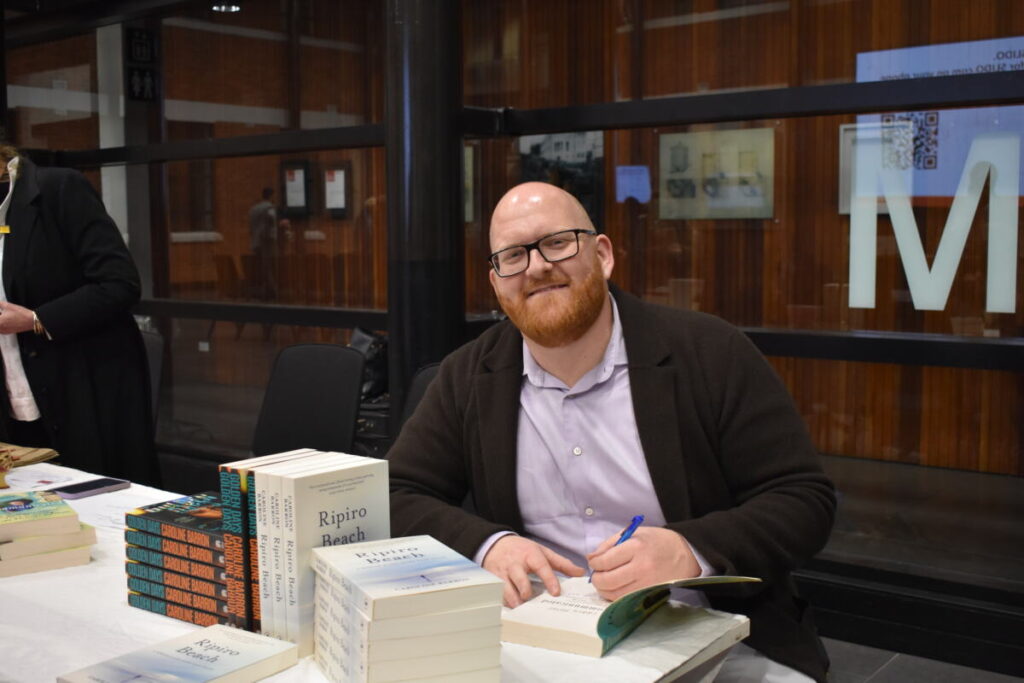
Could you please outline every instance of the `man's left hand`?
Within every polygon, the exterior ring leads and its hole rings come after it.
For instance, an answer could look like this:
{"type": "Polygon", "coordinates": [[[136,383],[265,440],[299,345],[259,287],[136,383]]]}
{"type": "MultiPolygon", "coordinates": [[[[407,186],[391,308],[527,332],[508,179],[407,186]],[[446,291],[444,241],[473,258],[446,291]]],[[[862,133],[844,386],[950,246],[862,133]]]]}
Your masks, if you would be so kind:
{"type": "Polygon", "coordinates": [[[27,308],[8,302],[0,302],[0,334],[12,334],[32,330],[33,328],[33,312],[27,308]]]}
{"type": "Polygon", "coordinates": [[[688,543],[680,534],[665,528],[640,526],[629,539],[619,545],[615,545],[619,538],[619,533],[607,538],[587,559],[593,572],[592,583],[603,598],[613,600],[634,590],[675,579],[695,577],[701,575],[701,569],[688,543]]]}

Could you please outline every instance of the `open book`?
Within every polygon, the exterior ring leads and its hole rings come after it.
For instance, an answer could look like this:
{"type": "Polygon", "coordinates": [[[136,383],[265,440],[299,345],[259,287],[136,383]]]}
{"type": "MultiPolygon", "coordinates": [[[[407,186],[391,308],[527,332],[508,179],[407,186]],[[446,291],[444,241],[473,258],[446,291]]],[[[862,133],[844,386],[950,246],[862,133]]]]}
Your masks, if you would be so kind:
{"type": "Polygon", "coordinates": [[[738,576],[708,576],[667,582],[644,588],[627,594],[612,602],[602,599],[586,577],[561,579],[561,595],[555,597],[544,591],[516,609],[504,609],[502,616],[502,641],[516,643],[596,657],[602,656],[639,626],[642,622],[667,601],[672,587],[698,589],[721,585],[761,582],[758,578],[738,576]]]}

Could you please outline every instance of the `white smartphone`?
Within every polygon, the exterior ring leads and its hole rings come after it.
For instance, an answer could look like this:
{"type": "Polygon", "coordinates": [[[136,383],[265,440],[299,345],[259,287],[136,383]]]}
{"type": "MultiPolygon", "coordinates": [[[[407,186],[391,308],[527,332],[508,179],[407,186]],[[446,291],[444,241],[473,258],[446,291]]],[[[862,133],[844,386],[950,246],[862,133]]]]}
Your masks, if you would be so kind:
{"type": "Polygon", "coordinates": [[[129,480],[105,477],[81,482],[58,486],[49,490],[66,499],[78,499],[103,493],[125,489],[131,485],[129,480]]]}

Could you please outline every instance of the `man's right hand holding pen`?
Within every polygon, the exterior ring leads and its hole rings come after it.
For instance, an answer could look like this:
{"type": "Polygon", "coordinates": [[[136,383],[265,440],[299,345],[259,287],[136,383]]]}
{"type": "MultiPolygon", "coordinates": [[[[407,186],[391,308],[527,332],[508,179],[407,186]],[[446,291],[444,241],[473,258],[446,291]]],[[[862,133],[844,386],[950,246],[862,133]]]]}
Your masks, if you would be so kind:
{"type": "Polygon", "coordinates": [[[638,526],[633,533],[620,543],[620,539],[626,532],[619,532],[605,539],[587,559],[592,571],[592,582],[600,595],[606,599],[613,600],[634,590],[675,579],[695,577],[701,575],[701,568],[688,543],[682,536],[674,531],[660,527],[638,526]]]}

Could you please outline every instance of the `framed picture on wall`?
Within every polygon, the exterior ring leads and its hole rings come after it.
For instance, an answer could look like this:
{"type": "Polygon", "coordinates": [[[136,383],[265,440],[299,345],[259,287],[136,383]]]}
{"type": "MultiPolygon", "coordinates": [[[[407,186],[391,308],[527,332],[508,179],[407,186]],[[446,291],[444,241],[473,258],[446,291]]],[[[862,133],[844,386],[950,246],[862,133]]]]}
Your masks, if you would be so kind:
{"type": "Polygon", "coordinates": [[[331,218],[338,219],[345,219],[349,217],[349,210],[351,199],[352,165],[347,160],[330,164],[323,172],[324,206],[331,218]]]}
{"type": "Polygon", "coordinates": [[[772,218],[774,213],[774,128],[728,130],[662,134],[659,141],[659,218],[663,220],[682,219],[703,219],[772,218]]]}
{"type": "Polygon", "coordinates": [[[310,162],[302,159],[297,161],[285,161],[281,163],[282,175],[282,212],[283,216],[296,217],[308,216],[310,210],[310,162]]]}

